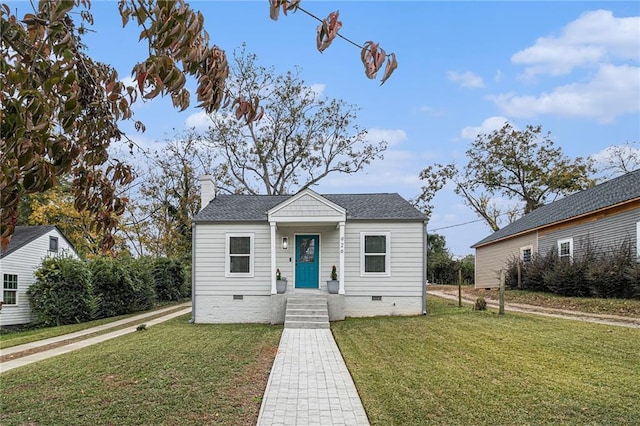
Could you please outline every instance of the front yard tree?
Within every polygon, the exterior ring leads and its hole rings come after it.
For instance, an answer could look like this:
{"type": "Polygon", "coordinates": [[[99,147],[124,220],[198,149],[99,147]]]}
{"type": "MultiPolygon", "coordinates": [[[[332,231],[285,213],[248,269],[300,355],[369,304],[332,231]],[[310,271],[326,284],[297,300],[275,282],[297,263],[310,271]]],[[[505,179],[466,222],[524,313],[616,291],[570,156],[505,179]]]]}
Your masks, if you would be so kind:
{"type": "MultiPolygon", "coordinates": [[[[61,176],[72,175],[75,209],[89,213],[92,219],[92,230],[102,235],[100,244],[105,251],[115,243],[112,234],[128,200],[117,195],[117,187],[129,184],[134,176],[133,170],[123,162],[110,157],[108,150],[112,142],[125,137],[119,126],[120,120],[133,120],[131,104],[138,99],[150,100],[158,96],[169,96],[177,109],[184,110],[189,106],[191,96],[185,86],[187,76],[195,77],[198,106],[209,113],[219,110],[227,100],[244,119],[256,119],[256,99],[231,99],[224,86],[229,72],[225,52],[210,42],[202,14],[194,10],[182,0],[167,1],[147,0],[120,0],[117,5],[124,25],[134,21],[141,29],[139,39],[148,43],[148,56],[133,66],[133,86],[125,86],[112,66],[93,60],[86,52],[82,37],[93,22],[89,0],[41,0],[33,11],[19,19],[7,4],[0,4],[0,76],[0,244],[5,248],[14,231],[23,194],[42,192],[57,185],[61,176]]],[[[375,43],[367,42],[360,54],[368,77],[373,78],[387,58],[388,62],[383,78],[384,82],[396,66],[395,55],[386,55],[375,43]]],[[[318,30],[319,45],[324,49],[337,35],[341,25],[335,12],[322,22],[318,30]]],[[[275,20],[280,9],[286,12],[301,9],[298,1],[271,0],[270,15],[275,20]]],[[[136,130],[144,130],[143,123],[135,121],[136,130]]]]}
{"type": "Polygon", "coordinates": [[[427,181],[420,199],[433,199],[431,179],[444,177],[451,179],[455,184],[455,190],[472,209],[495,231],[499,230],[501,219],[506,216],[511,221],[521,215],[528,213],[559,196],[563,196],[590,187],[595,183],[591,176],[594,172],[591,160],[579,157],[572,159],[564,155],[560,147],[555,147],[549,133],[543,134],[540,126],[528,126],[523,130],[517,130],[507,123],[500,129],[487,134],[480,134],[466,152],[468,163],[460,170],[454,164],[428,166],[421,174],[421,178],[427,181]],[[518,202],[517,206],[502,207],[496,201],[497,197],[518,202]]]}
{"type": "Polygon", "coordinates": [[[128,206],[120,228],[127,237],[129,244],[138,255],[148,255],[181,258],[190,258],[191,250],[191,218],[200,210],[200,194],[198,190],[199,185],[197,177],[203,174],[210,174],[213,161],[208,152],[201,147],[196,133],[188,131],[168,142],[162,150],[149,155],[148,171],[140,178],[139,194],[128,206]]]}
{"type": "Polygon", "coordinates": [[[263,116],[260,121],[237,120],[227,114],[214,114],[210,116],[211,124],[204,140],[223,161],[213,173],[220,190],[231,193],[266,194],[288,194],[313,185],[328,175],[334,173],[356,173],[373,160],[380,158],[387,145],[384,140],[371,143],[366,140],[366,131],[359,128],[356,122],[357,108],[340,100],[322,97],[311,88],[294,72],[276,75],[273,68],[266,68],[258,65],[256,55],[248,53],[243,49],[235,55],[235,62],[232,68],[232,81],[228,88],[236,99],[261,99],[264,107],[263,116]]]}

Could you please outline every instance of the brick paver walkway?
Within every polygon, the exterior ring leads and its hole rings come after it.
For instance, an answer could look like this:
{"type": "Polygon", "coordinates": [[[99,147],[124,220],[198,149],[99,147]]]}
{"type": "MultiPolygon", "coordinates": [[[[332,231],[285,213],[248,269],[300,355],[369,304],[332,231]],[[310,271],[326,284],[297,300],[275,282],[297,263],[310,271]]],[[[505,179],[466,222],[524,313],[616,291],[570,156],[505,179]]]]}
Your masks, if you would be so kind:
{"type": "Polygon", "coordinates": [[[326,329],[284,329],[262,404],[257,425],[370,425],[352,379],[330,330],[326,329]]]}

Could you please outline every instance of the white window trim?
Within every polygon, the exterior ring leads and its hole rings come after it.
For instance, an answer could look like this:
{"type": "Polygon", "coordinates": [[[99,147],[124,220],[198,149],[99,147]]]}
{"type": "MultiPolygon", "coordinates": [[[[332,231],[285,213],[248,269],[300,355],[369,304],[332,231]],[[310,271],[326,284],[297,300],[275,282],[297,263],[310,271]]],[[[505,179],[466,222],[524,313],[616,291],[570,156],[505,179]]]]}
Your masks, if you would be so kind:
{"type": "Polygon", "coordinates": [[[387,231],[383,232],[360,232],[360,266],[361,264],[360,273],[360,277],[387,277],[391,276],[391,247],[390,243],[391,237],[391,233],[387,231]],[[364,241],[366,236],[385,236],[386,247],[385,258],[385,272],[365,272],[365,245],[364,241]]]}
{"type": "Polygon", "coordinates": [[[19,304],[19,278],[18,274],[2,274],[3,283],[2,290],[2,300],[5,306],[18,306],[19,304]],[[16,289],[11,289],[5,288],[5,284],[4,275],[11,275],[16,277],[16,289]],[[15,300],[16,300],[15,304],[10,304],[5,302],[4,299],[4,291],[14,291],[15,293],[15,300]]]}
{"type": "Polygon", "coordinates": [[[59,238],[55,236],[49,236],[49,252],[56,253],[59,251],[60,247],[59,242],[59,238]],[[52,249],[52,242],[55,241],[55,244],[56,248],[54,249],[52,249]]]}
{"type": "Polygon", "coordinates": [[[226,233],[225,236],[225,277],[234,278],[254,278],[254,264],[255,252],[254,247],[255,233],[226,233]],[[249,273],[232,273],[230,270],[230,237],[249,237],[250,239],[249,269],[249,273]]]}
{"type": "Polygon", "coordinates": [[[520,260],[524,262],[524,251],[529,250],[530,252],[530,260],[528,261],[532,261],[533,259],[533,247],[532,245],[528,245],[520,248],[520,260]]]}
{"type": "Polygon", "coordinates": [[[565,238],[567,239],[562,239],[557,241],[558,256],[559,258],[568,257],[569,259],[573,259],[573,253],[574,255],[573,246],[573,238],[565,238]],[[569,243],[569,255],[567,256],[562,256],[561,253],[561,245],[565,243],[569,243]]]}

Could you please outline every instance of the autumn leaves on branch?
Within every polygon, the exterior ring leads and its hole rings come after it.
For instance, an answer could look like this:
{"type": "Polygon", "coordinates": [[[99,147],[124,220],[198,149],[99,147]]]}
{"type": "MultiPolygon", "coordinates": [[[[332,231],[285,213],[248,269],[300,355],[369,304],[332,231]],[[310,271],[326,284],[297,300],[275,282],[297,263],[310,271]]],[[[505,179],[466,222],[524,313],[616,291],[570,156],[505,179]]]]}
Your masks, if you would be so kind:
{"type": "MultiPolygon", "coordinates": [[[[102,245],[106,250],[115,244],[112,235],[128,199],[118,193],[118,188],[131,182],[135,173],[127,164],[109,156],[109,144],[126,136],[119,126],[120,121],[133,120],[137,131],[144,131],[144,124],[134,120],[131,106],[139,97],[145,100],[168,95],[178,110],[188,109],[191,95],[186,87],[186,75],[196,78],[198,107],[210,114],[222,108],[231,108],[238,120],[243,119],[248,123],[260,119],[265,112],[258,99],[230,93],[225,84],[230,72],[225,51],[210,43],[202,13],[194,10],[183,0],[120,0],[118,5],[123,25],[134,22],[141,28],[139,40],[148,42],[148,56],[132,68],[135,85],[125,86],[112,66],[98,62],[88,55],[81,38],[88,30],[84,25],[93,25],[89,0],[48,0],[38,2],[34,11],[18,19],[7,4],[0,4],[0,48],[4,53],[0,60],[3,82],[0,87],[0,246],[6,247],[17,223],[21,200],[25,194],[43,192],[57,185],[62,176],[71,177],[76,208],[88,213],[92,220],[92,231],[103,234],[102,245]]],[[[342,25],[335,11],[322,21],[300,7],[300,0],[269,0],[271,19],[277,19],[280,9],[285,14],[299,10],[322,22],[317,29],[317,49],[323,52],[337,36],[361,48],[361,58],[368,78],[374,79],[386,61],[382,85],[398,65],[394,54],[389,55],[374,42],[368,40],[362,47],[339,34],[342,25]]]]}
{"type": "Polygon", "coordinates": [[[331,12],[323,21],[304,9],[300,7],[301,0],[270,0],[270,17],[274,20],[278,20],[280,8],[285,16],[291,11],[295,12],[299,10],[314,18],[321,22],[317,29],[317,36],[316,41],[318,50],[322,52],[329,47],[334,39],[338,36],[361,49],[361,60],[365,68],[365,74],[370,79],[375,79],[379,70],[380,70],[387,59],[383,76],[381,80],[381,85],[384,84],[398,66],[396,58],[394,53],[388,54],[378,44],[371,41],[366,41],[362,47],[338,33],[342,26],[342,22],[338,20],[339,15],[338,11],[331,12]]]}

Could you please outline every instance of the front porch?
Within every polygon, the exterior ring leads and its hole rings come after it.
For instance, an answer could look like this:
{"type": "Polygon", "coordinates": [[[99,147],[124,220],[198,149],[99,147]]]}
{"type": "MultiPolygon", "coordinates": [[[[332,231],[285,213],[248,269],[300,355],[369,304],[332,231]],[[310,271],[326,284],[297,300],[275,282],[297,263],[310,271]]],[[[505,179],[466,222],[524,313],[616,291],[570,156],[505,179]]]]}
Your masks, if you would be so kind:
{"type": "Polygon", "coordinates": [[[271,296],[278,294],[277,286],[278,274],[287,279],[287,293],[310,290],[327,292],[325,282],[331,279],[331,271],[335,266],[339,284],[338,295],[345,295],[345,232],[346,210],[311,191],[304,191],[268,211],[267,215],[270,226],[271,282],[271,296]]]}
{"type": "Polygon", "coordinates": [[[288,328],[328,328],[328,321],[339,321],[345,319],[345,295],[335,294],[331,294],[321,291],[304,291],[300,292],[285,294],[271,294],[271,324],[284,324],[288,328]]]}

